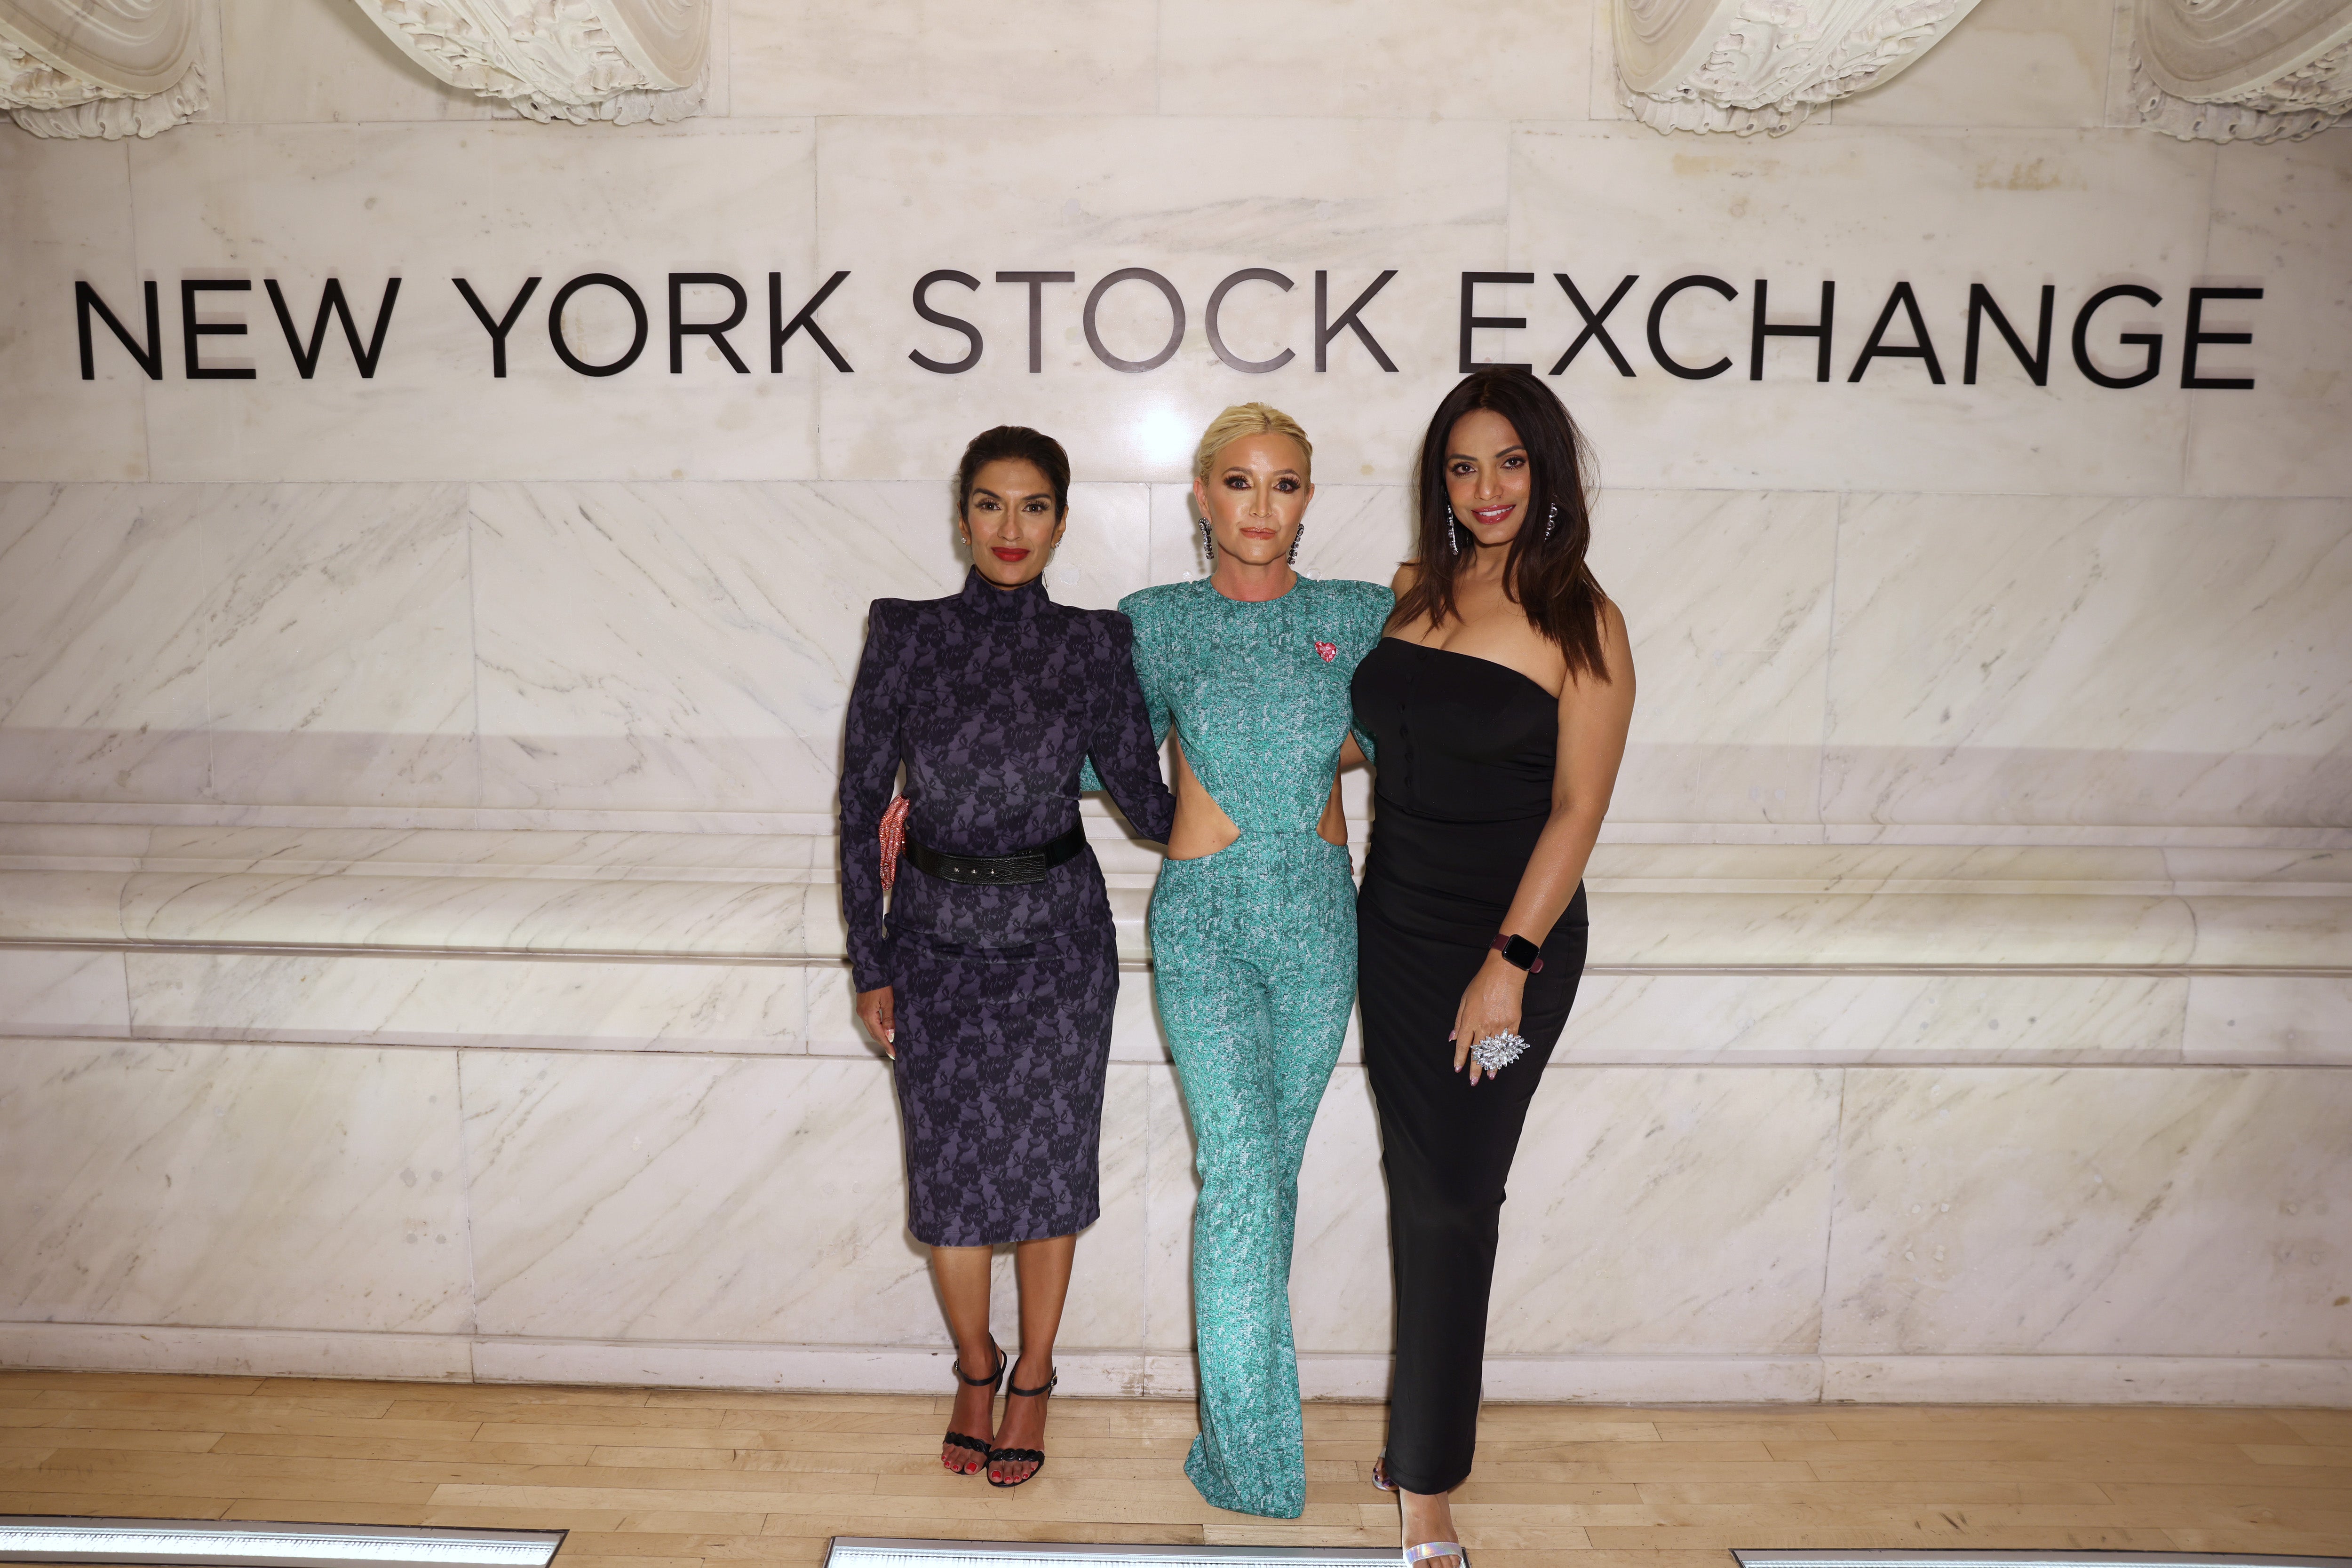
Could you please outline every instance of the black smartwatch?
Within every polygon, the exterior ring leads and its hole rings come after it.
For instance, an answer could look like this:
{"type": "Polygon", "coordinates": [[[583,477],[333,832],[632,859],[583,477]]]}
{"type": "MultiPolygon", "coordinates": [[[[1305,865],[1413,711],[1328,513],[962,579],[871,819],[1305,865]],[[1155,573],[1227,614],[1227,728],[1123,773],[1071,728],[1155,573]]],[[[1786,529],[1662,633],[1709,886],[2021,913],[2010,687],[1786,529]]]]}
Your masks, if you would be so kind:
{"type": "Polygon", "coordinates": [[[1539,972],[1544,966],[1538,946],[1518,935],[1497,935],[1489,945],[1492,950],[1500,953],[1508,963],[1530,974],[1539,972]]]}

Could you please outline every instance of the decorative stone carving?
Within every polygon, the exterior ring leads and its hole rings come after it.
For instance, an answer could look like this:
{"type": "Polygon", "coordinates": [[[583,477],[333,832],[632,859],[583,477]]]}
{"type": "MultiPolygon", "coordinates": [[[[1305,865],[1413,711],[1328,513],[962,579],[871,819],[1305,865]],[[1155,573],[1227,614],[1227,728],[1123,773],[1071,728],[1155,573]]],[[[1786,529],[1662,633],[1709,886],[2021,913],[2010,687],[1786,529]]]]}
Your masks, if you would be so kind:
{"type": "Polygon", "coordinates": [[[2138,0],[2132,47],[2132,92],[2143,123],[2183,140],[2300,140],[2352,115],[2352,0],[2138,0]]]}
{"type": "Polygon", "coordinates": [[[1786,133],[1821,106],[1887,81],[1919,57],[1971,10],[1978,0],[1612,0],[1622,100],[1637,120],[1659,131],[1786,133]]]}
{"type": "Polygon", "coordinates": [[[710,22],[708,0],[355,0],[362,10],[407,54],[438,78],[488,98],[501,99],[528,118],[544,121],[671,122],[700,111],[710,22]]]}
{"type": "Polygon", "coordinates": [[[0,0],[0,107],[24,129],[44,138],[150,136],[203,112],[209,100],[196,60],[197,16],[194,0],[0,0]]]}

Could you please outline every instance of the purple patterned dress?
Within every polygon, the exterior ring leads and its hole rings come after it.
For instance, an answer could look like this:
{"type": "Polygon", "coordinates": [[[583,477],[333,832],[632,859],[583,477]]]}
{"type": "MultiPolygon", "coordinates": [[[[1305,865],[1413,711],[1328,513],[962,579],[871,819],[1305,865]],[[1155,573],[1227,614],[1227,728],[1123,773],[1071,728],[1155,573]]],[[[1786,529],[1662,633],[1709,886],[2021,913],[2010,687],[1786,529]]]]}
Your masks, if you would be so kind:
{"type": "Polygon", "coordinates": [[[1125,615],[1056,605],[1040,581],[1001,591],[973,570],[958,595],[937,601],[876,600],[849,706],[840,808],[843,898],[856,989],[893,987],[897,1058],[894,1077],[903,1118],[913,1235],[927,1245],[984,1246],[1071,1234],[1097,1218],[1101,1107],[1118,977],[1113,925],[1099,866],[1089,850],[1023,886],[949,883],[901,861],[886,921],[879,876],[877,830],[903,761],[911,805],[908,837],[940,852],[1003,856],[1046,844],[1076,823],[1081,766],[1087,758],[1139,831],[1164,842],[1174,815],[1131,657],[1132,631],[1125,615]]]}

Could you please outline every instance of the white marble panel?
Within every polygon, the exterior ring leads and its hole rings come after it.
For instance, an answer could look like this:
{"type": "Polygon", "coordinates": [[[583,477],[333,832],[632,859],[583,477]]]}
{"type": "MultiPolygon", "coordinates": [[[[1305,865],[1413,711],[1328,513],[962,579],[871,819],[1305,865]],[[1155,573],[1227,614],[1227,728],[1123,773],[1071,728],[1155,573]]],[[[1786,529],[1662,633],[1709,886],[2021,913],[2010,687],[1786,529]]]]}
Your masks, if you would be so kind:
{"type": "MultiPolygon", "coordinates": [[[[173,363],[148,391],[154,473],[171,478],[806,477],[814,458],[814,382],[824,360],[796,338],[781,375],[768,371],[766,275],[780,272],[789,314],[817,287],[809,274],[814,133],[805,121],[695,122],[572,132],[525,123],[184,129],[131,152],[141,257],[170,281],[185,273],[251,279],[252,293],[207,296],[205,319],[246,322],[248,336],[209,340],[207,363],[253,365],[256,380],[189,382],[173,363]],[[650,327],[643,355],[622,372],[593,378],[564,367],[550,341],[549,312],[566,280],[596,272],[623,277],[643,299],[650,327]],[[404,279],[374,379],[362,380],[340,338],[329,343],[314,380],[300,381],[261,282],[278,277],[305,332],[328,275],[342,278],[364,330],[372,330],[386,277],[404,279]],[[730,339],[750,371],[737,375],[706,340],[687,338],[680,374],[668,372],[667,274],[722,271],[746,287],[750,313],[730,339]],[[489,308],[502,312],[532,276],[544,279],[510,331],[508,379],[493,379],[490,338],[450,280],[466,277],[489,308]]],[[[589,288],[563,314],[570,343],[591,363],[618,360],[629,345],[629,311],[611,290],[589,288]]],[[[688,294],[689,320],[724,314],[722,296],[688,294]]]]}
{"type": "MultiPolygon", "coordinates": [[[[475,496],[485,795],[493,804],[831,811],[837,789],[842,715],[863,644],[866,605],[875,597],[929,598],[956,591],[968,563],[955,539],[950,484],[943,478],[887,485],[481,486],[475,496]]],[[[1063,601],[1100,608],[1143,583],[1144,497],[1139,486],[1088,486],[1074,489],[1071,523],[1048,581],[1063,601]]],[[[951,474],[955,452],[938,460],[951,474]]]]}
{"type": "MultiPolygon", "coordinates": [[[[1480,315],[1528,317],[1528,329],[1478,334],[1479,359],[1528,361],[1549,372],[1582,323],[1553,274],[1566,271],[1596,308],[1624,275],[1641,278],[1608,321],[1634,375],[1624,379],[1591,342],[1556,384],[1593,440],[1605,485],[1646,486],[2128,493],[2176,483],[2191,395],[2162,380],[2129,392],[2098,388],[2074,370],[2065,345],[2074,312],[2100,286],[2147,277],[2169,302],[2158,317],[2177,336],[2182,291],[2202,264],[2213,150],[2150,136],[1994,131],[1956,133],[1813,125],[1787,139],[1664,138],[1639,126],[1522,127],[1513,136],[1510,262],[1538,283],[1479,292],[1480,315]],[[1980,280],[2030,332],[2036,290],[2047,280],[2059,289],[2050,385],[2037,390],[1994,340],[1975,387],[1961,384],[1968,286],[1980,280]],[[1918,359],[1874,361],[1860,386],[1847,379],[1896,281],[1912,283],[1948,382],[1934,386],[1918,359]],[[1814,321],[1823,279],[1837,283],[1830,382],[1815,382],[1813,340],[1769,339],[1761,385],[1748,378],[1755,279],[1768,281],[1770,320],[1814,321]],[[1699,289],[1677,297],[1662,329],[1670,352],[1696,368],[1727,356],[1733,365],[1714,380],[1680,381],[1651,359],[1643,325],[1660,287],[1685,275],[1716,275],[1739,291],[1733,301],[1699,289]]],[[[2093,345],[2111,345],[2129,312],[2101,315],[2093,345]]],[[[2233,432],[2243,416],[2208,402],[2198,408],[2233,432]]],[[[1888,341],[1909,341],[1899,317],[1888,341]]]]}
{"type": "Polygon", "coordinates": [[[9,689],[0,728],[0,792],[12,798],[471,805],[475,794],[470,608],[463,490],[454,486],[13,486],[0,493],[0,541],[26,569],[0,578],[0,678],[9,689]]]}
{"type": "MultiPolygon", "coordinates": [[[[929,1345],[943,1337],[923,1250],[907,1233],[901,1146],[887,1070],[879,1061],[551,1054],[501,1051],[465,1055],[478,1298],[485,1333],[571,1338],[929,1345]]],[[[1083,1239],[1064,1335],[1075,1346],[1134,1343],[1140,1332],[1141,1143],[1129,1131],[1141,1122],[1139,1071],[1113,1071],[1105,1111],[1104,1221],[1083,1239]]]]}
{"type": "Polygon", "coordinates": [[[1813,1351],[1820,1330],[1822,1266],[1828,1244],[1841,1074],[1825,1069],[1562,1069],[1549,1071],[1528,1114],[1505,1207],[1488,1337],[1489,1354],[1773,1354],[1813,1351]]]}
{"type": "Polygon", "coordinates": [[[1592,6],[1584,0],[1495,0],[1475,6],[1433,7],[1410,0],[1211,0],[1165,13],[1160,40],[1160,100],[1163,112],[1244,116],[1269,112],[1339,118],[1439,117],[1477,120],[1574,120],[1585,118],[1592,6]]]}
{"type": "Polygon", "coordinates": [[[451,1333],[469,1330],[467,1240],[454,1051],[13,1040],[0,1045],[0,1145],[8,1151],[9,1179],[0,1183],[0,1316],[29,1321],[451,1333]]]}
{"type": "Polygon", "coordinates": [[[2200,375],[2252,377],[2252,390],[2206,392],[2189,434],[2186,489],[2200,495],[2352,495],[2352,296],[2342,260],[2352,242],[2352,149],[2342,135],[2322,135],[2302,143],[2233,144],[2218,149],[2213,219],[2201,283],[2264,288],[2261,301],[2215,300],[2206,307],[2209,330],[2252,332],[2252,345],[2205,347],[2200,356],[2200,375]]]}
{"type": "Polygon", "coordinates": [[[343,0],[218,0],[227,63],[226,80],[215,89],[218,120],[247,124],[488,120],[495,112],[492,102],[438,80],[405,56],[361,8],[343,0]]]}
{"type": "MultiPolygon", "coordinates": [[[[802,914],[811,890],[803,883],[611,882],[384,876],[356,873],[337,877],[144,873],[129,878],[121,892],[121,934],[134,941],[309,946],[321,945],[391,948],[767,956],[801,955],[810,950],[802,914]]],[[[818,956],[839,956],[838,935],[818,956]]]]}
{"type": "MultiPolygon", "coordinates": [[[[1199,431],[1226,404],[1258,399],[1284,407],[1317,435],[1319,476],[1328,483],[1401,478],[1431,405],[1454,379],[1454,274],[1500,255],[1506,206],[1506,130],[1500,123],[1170,118],[828,120],[820,147],[819,267],[856,269],[838,298],[857,374],[824,383],[824,473],[838,477],[928,477],[979,428],[1012,419],[1061,438],[1082,478],[1183,479],[1199,431]],[[1097,360],[1082,332],[1083,306],[1092,287],[1118,269],[1141,267],[1161,272],[1184,299],[1187,329],[1173,360],[1152,372],[1127,375],[1097,360]],[[1329,345],[1327,372],[1314,371],[1315,272],[1327,271],[1334,319],[1388,268],[1399,272],[1360,316],[1399,370],[1386,374],[1349,332],[1329,345]],[[967,351],[963,337],[915,318],[908,293],[918,277],[950,267],[982,279],[979,289],[938,286],[932,307],[974,324],[985,341],[976,367],[952,376],[920,370],[908,351],[952,360],[967,351]],[[1221,330],[1234,353],[1256,360],[1289,348],[1297,357],[1265,375],[1234,371],[1212,354],[1203,321],[1218,282],[1246,267],[1276,268],[1295,285],[1243,284],[1225,300],[1221,330]],[[997,270],[1073,271],[1075,283],[1041,285],[1041,374],[1027,373],[1027,287],[993,281],[997,270]]],[[[1139,360],[1169,335],[1169,309],[1148,284],[1122,283],[1101,304],[1098,329],[1109,352],[1139,360]]]]}
{"type": "Polygon", "coordinates": [[[0,938],[19,942],[115,942],[122,937],[121,899],[131,873],[108,871],[49,870],[0,871],[0,938]]]}
{"type": "Polygon", "coordinates": [[[1601,967],[1759,966],[1803,970],[1855,966],[2170,966],[2188,962],[2200,940],[2195,920],[2184,901],[2154,896],[1881,894],[1868,896],[1750,893],[1671,894],[1592,891],[1590,964],[1601,967]]]}
{"type": "MultiPolygon", "coordinates": [[[[0,189],[6,192],[6,223],[0,226],[0,480],[96,481],[144,479],[149,474],[142,394],[146,374],[95,312],[90,319],[94,381],[80,381],[74,282],[88,282],[132,337],[147,341],[139,268],[134,252],[128,153],[123,141],[39,140],[11,127],[0,140],[0,189]]],[[[6,544],[7,526],[0,522],[0,583],[22,570],[6,544]]],[[[159,326],[157,351],[172,343],[170,328],[159,326]]],[[[171,305],[159,287],[159,313],[171,305]]]]}
{"type": "Polygon", "coordinates": [[[887,0],[850,9],[818,0],[734,0],[732,71],[734,112],[745,116],[1058,115],[1129,112],[1152,106],[1155,32],[1159,7],[1150,0],[887,0]]]}
{"type": "Polygon", "coordinates": [[[1592,570],[1627,618],[1640,695],[1610,815],[1617,821],[1799,821],[1816,820],[1838,500],[1825,494],[1620,491],[1603,493],[1593,515],[1592,570]]]}
{"type": "Polygon", "coordinates": [[[2005,498],[1996,510],[1966,497],[1887,497],[1851,498],[1841,529],[1825,779],[1825,815],[1835,821],[2338,825],[2352,803],[2352,707],[2341,673],[2352,664],[2352,507],[2337,502],[2005,498]]]}
{"type": "Polygon", "coordinates": [[[0,1034],[25,1036],[126,1036],[131,1032],[123,956],[119,952],[0,947],[0,1034]]]}
{"type": "Polygon", "coordinates": [[[2252,1065],[2352,1065],[2352,978],[2338,977],[2197,975],[2189,978],[2183,1048],[2189,1061],[2252,1065]]]}
{"type": "Polygon", "coordinates": [[[2111,18],[2105,6],[2084,0],[1982,0],[1953,31],[1885,86],[1836,102],[1833,112],[1836,125],[1939,126],[1970,129],[2002,127],[2095,127],[2104,124],[2111,18]]]}
{"type": "Polygon", "coordinates": [[[2352,897],[2292,897],[2207,896],[2187,901],[2197,925],[2195,960],[2200,966],[2221,968],[2316,969],[2339,973],[2352,972],[2352,897]]]}
{"type": "Polygon", "coordinates": [[[2342,1356],[2352,1354],[2352,1318],[2330,1302],[2342,1292],[2343,1214],[2352,1211],[2352,1080],[2328,1070],[2113,1069],[1855,1070],[1848,1069],[1822,1350],[1832,1354],[2342,1356]]]}
{"type": "Polygon", "coordinates": [[[2081,1061],[2174,1062],[2182,1059],[2182,1016],[2192,982],[2182,977],[2019,975],[1587,975],[1553,1060],[1561,1064],[1730,1061],[1743,1063],[2081,1061]]]}
{"type": "Polygon", "coordinates": [[[211,779],[203,670],[209,619],[205,601],[218,583],[220,560],[195,518],[207,509],[189,492],[144,486],[16,485],[0,492],[0,797],[15,800],[204,800],[211,779]]]}
{"type": "Polygon", "coordinates": [[[129,972],[130,1009],[137,1035],[149,1038],[281,1040],[383,1044],[506,1046],[611,1051],[693,1051],[790,1055],[805,1050],[805,1001],[811,970],[796,966],[415,957],[394,956],[230,954],[135,950],[106,957],[129,972]]]}

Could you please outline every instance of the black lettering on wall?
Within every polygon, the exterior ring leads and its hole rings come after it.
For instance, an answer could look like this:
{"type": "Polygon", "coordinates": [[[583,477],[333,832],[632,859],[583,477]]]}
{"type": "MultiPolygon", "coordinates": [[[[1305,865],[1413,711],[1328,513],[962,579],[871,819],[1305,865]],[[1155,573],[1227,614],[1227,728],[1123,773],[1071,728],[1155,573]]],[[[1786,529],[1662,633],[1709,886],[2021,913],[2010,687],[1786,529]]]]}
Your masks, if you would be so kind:
{"type": "Polygon", "coordinates": [[[725,273],[671,273],[667,275],[669,369],[671,374],[683,373],[683,338],[689,334],[708,335],[737,374],[749,374],[749,369],[724,335],[740,324],[748,311],[748,295],[740,282],[725,273]],[[731,310],[723,321],[713,323],[687,323],[683,319],[683,289],[696,286],[725,288],[731,300],[731,310]]]}
{"type": "Polygon", "coordinates": [[[300,338],[290,309],[276,278],[265,278],[265,287],[301,379],[313,379],[322,354],[331,317],[338,318],[362,379],[373,378],[402,280],[397,276],[388,279],[369,341],[363,346],[339,278],[330,277],[326,282],[307,348],[300,338]]]}
{"type": "Polygon", "coordinates": [[[1532,370],[1532,364],[1475,361],[1473,357],[1473,333],[1477,329],[1523,329],[1527,324],[1525,317],[1482,317],[1475,315],[1475,290],[1482,285],[1529,284],[1535,280],[1532,273],[1465,272],[1461,275],[1458,343],[1458,370],[1465,374],[1489,368],[1532,370]]]}
{"type": "Polygon", "coordinates": [[[1285,346],[1276,357],[1262,361],[1244,360],[1227,349],[1220,329],[1220,310],[1228,293],[1239,284],[1251,281],[1271,282],[1286,294],[1295,286],[1291,278],[1269,268],[1255,267],[1235,272],[1220,282],[1212,292],[1204,314],[1205,331],[1213,352],[1227,366],[1248,374],[1270,373],[1289,362],[1295,356],[1294,350],[1285,346]]]}
{"type": "Polygon", "coordinates": [[[2261,299],[2264,295],[2262,287],[2194,287],[2190,288],[2183,347],[2181,387],[2191,389],[2223,390],[2251,390],[2255,384],[2251,377],[2210,377],[2198,374],[2197,362],[2201,344],[2247,345],[2252,341],[2252,331],[2206,331],[2202,322],[2204,303],[2210,299],[2261,299]]]}
{"type": "Polygon", "coordinates": [[[2038,333],[2035,349],[2030,353],[1988,289],[1979,282],[1970,284],[1965,350],[1963,384],[1977,384],[1981,321],[1988,317],[2036,386],[2047,386],[2054,309],[2055,286],[2044,284],[2041,290],[2038,333]]]}
{"type": "Polygon", "coordinates": [[[1706,367],[1690,367],[1671,357],[1663,341],[1662,326],[1666,308],[1678,294],[1692,287],[1707,288],[1729,301],[1737,299],[1737,289],[1721,278],[1705,275],[1694,275],[1677,278],[1664,287],[1654,298],[1647,319],[1647,341],[1654,359],[1660,367],[1680,379],[1703,380],[1720,375],[1731,368],[1733,361],[1727,356],[1706,367]]]}
{"type": "Polygon", "coordinates": [[[1910,283],[1898,280],[1889,297],[1849,375],[1849,383],[1861,382],[1874,357],[1904,357],[1922,359],[1932,384],[1945,385],[1945,377],[1910,283]],[[1898,307],[1905,313],[1913,340],[1910,345],[1889,345],[1883,341],[1898,307]]]}
{"type": "Polygon", "coordinates": [[[1123,372],[1139,373],[1150,371],[1170,361],[1180,348],[1186,322],[1185,308],[1177,288],[1160,274],[1147,268],[1132,267],[1117,270],[1101,279],[1090,292],[1083,309],[1082,327],[1090,349],[1103,363],[1123,372]],[[1160,291],[1171,309],[1171,329],[1163,347],[1150,358],[1130,361],[1108,352],[1097,332],[1097,318],[1099,303],[1112,287],[1129,280],[1146,281],[1160,291]]]}
{"type": "Polygon", "coordinates": [[[187,379],[256,379],[257,371],[251,367],[208,367],[201,364],[199,337],[206,335],[246,335],[248,327],[243,322],[199,323],[196,319],[198,293],[213,291],[251,291],[250,279],[183,279],[181,283],[184,370],[187,379]]]}
{"type": "Polygon", "coordinates": [[[1046,283],[1073,283],[1076,274],[1066,271],[1002,272],[995,274],[995,282],[1025,284],[1027,288],[1027,340],[1029,374],[1042,373],[1042,286],[1046,283]]]}
{"type": "Polygon", "coordinates": [[[819,326],[814,314],[830,296],[851,274],[846,268],[834,272],[787,324],[782,320],[782,274],[772,271],[768,276],[771,372],[782,373],[784,344],[795,334],[804,329],[838,372],[851,373],[854,368],[819,326]]]}
{"type": "Polygon", "coordinates": [[[2147,287],[2129,284],[2112,286],[2094,294],[2077,314],[2072,335],[2072,350],[2076,366],[2087,379],[2105,388],[2125,389],[2138,386],[2154,379],[2160,371],[2162,340],[2160,333],[2124,333],[2119,340],[2123,344],[2145,346],[2147,351],[2142,369],[2128,376],[2110,376],[2096,366],[2089,352],[2088,335],[2094,316],[2106,302],[2118,298],[2131,298],[2152,308],[2161,305],[2161,297],[2147,287]]]}
{"type": "Polygon", "coordinates": [[[84,381],[95,380],[94,356],[90,313],[94,310],[152,380],[163,379],[158,285],[151,280],[143,283],[146,332],[144,343],[133,339],[96,291],[86,281],[77,280],[74,285],[80,374],[84,381]]]}
{"type": "Polygon", "coordinates": [[[1638,281],[1637,275],[1626,275],[1597,311],[1591,308],[1568,274],[1559,273],[1553,275],[1584,320],[1585,326],[1548,373],[1554,376],[1562,374],[1588,340],[1597,340],[1622,376],[1630,378],[1636,374],[1604,326],[1608,317],[1638,281]]]}
{"type": "Polygon", "coordinates": [[[494,380],[507,377],[507,339],[526,304],[541,281],[541,277],[534,276],[528,278],[502,317],[494,319],[467,279],[461,277],[451,280],[491,338],[494,380]]]}
{"type": "Polygon", "coordinates": [[[627,369],[641,354],[648,340],[649,319],[642,299],[626,281],[609,274],[594,273],[577,277],[562,287],[552,299],[548,317],[548,328],[552,347],[563,362],[576,372],[593,377],[615,375],[627,369]],[[630,347],[619,359],[599,366],[579,358],[570,348],[562,328],[562,310],[575,294],[589,287],[604,287],[619,294],[629,306],[634,319],[634,335],[630,347]]]}
{"type": "Polygon", "coordinates": [[[1816,382],[1825,382],[1830,381],[1833,321],[1834,283],[1827,280],[1822,284],[1820,315],[1816,323],[1774,323],[1768,320],[1768,280],[1757,279],[1754,286],[1749,380],[1763,380],[1765,341],[1768,337],[1813,337],[1818,341],[1816,382]]]}
{"type": "Polygon", "coordinates": [[[981,281],[971,275],[954,269],[940,269],[927,274],[915,284],[912,296],[914,309],[924,320],[961,332],[969,343],[968,352],[960,361],[947,361],[934,360],[919,350],[910,351],[908,358],[920,367],[936,373],[951,374],[967,371],[980,361],[982,350],[982,336],[977,328],[968,321],[933,309],[927,301],[928,290],[936,284],[949,281],[976,291],[981,281]]]}
{"type": "Polygon", "coordinates": [[[1316,336],[1314,369],[1319,373],[1327,371],[1327,346],[1343,330],[1351,330],[1384,372],[1395,373],[1398,368],[1362,321],[1360,315],[1369,303],[1397,274],[1395,269],[1385,269],[1334,321],[1328,319],[1328,272],[1319,269],[1316,274],[1316,336]]]}

